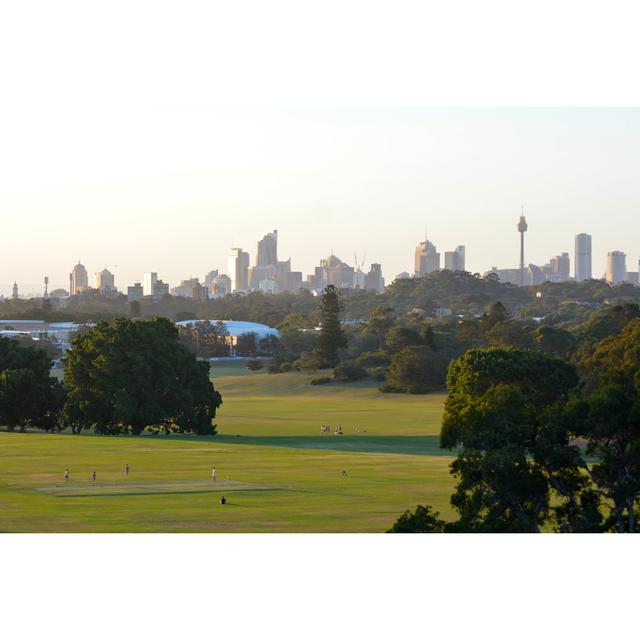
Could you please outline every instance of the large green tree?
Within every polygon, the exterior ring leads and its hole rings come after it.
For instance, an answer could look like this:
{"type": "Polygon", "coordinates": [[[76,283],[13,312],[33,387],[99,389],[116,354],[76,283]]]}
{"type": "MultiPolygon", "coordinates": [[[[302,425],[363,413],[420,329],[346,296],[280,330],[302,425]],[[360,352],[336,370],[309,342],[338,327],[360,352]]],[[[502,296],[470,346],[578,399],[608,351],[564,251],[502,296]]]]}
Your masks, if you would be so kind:
{"type": "Polygon", "coordinates": [[[341,350],[347,347],[347,339],[340,322],[340,315],[344,308],[339,291],[332,285],[328,285],[321,294],[321,327],[316,346],[316,352],[324,367],[332,368],[339,363],[341,350]]]}
{"type": "Polygon", "coordinates": [[[577,375],[571,366],[559,359],[538,352],[491,348],[484,350],[471,350],[450,364],[447,383],[449,394],[446,404],[441,435],[441,446],[451,449],[459,448],[458,457],[451,466],[458,483],[451,500],[460,515],[459,521],[452,526],[452,530],[486,532],[537,532],[556,513],[550,502],[552,489],[564,489],[566,493],[559,504],[558,521],[585,519],[583,513],[574,513],[566,503],[579,507],[581,498],[575,493],[587,488],[581,480],[579,450],[570,442],[568,433],[557,418],[558,408],[577,384],[577,375]]]}
{"type": "Polygon", "coordinates": [[[87,332],[76,336],[66,358],[64,382],[68,395],[65,411],[65,420],[76,431],[86,428],[94,428],[98,433],[142,432],[148,425],[171,430],[209,435],[215,434],[214,416],[222,401],[209,378],[209,364],[196,359],[179,341],[178,331],[171,321],[159,317],[149,321],[135,321],[125,318],[118,318],[110,325],[102,321],[87,332]]]}
{"type": "Polygon", "coordinates": [[[49,375],[52,363],[45,350],[29,346],[21,346],[17,340],[0,337],[0,425],[23,429],[33,426],[49,430],[59,426],[59,415],[64,399],[64,393],[58,381],[49,375]]]}

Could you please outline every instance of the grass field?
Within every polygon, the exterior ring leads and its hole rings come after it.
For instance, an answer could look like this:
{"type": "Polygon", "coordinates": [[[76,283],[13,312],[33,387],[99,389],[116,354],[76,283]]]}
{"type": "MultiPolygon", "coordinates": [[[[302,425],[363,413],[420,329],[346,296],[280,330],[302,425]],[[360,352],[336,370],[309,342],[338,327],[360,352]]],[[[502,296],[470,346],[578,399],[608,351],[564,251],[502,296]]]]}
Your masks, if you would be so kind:
{"type": "Polygon", "coordinates": [[[219,436],[210,439],[187,436],[119,437],[0,433],[0,531],[189,532],[384,532],[404,509],[426,502],[435,506],[445,518],[451,514],[448,502],[453,483],[447,469],[452,457],[437,446],[444,395],[404,396],[380,394],[373,384],[310,386],[307,374],[248,373],[241,363],[214,364],[215,383],[225,399],[217,418],[219,436]],[[320,424],[342,425],[345,435],[321,434],[320,424]],[[211,467],[217,466],[217,483],[211,483],[211,467]],[[68,465],[72,477],[66,484],[62,474],[68,465]],[[132,469],[127,478],[122,471],[126,462],[132,469]],[[229,501],[223,506],[218,503],[221,494],[229,501]],[[91,480],[93,470],[98,474],[95,485],[91,480]]]}

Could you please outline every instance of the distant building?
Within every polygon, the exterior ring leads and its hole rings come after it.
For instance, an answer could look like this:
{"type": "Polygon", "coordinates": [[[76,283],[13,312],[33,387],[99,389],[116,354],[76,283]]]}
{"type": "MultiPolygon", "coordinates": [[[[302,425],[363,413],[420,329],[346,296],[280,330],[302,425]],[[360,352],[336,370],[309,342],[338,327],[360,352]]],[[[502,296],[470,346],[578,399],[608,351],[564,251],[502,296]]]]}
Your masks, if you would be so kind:
{"type": "Polygon", "coordinates": [[[228,260],[228,271],[231,282],[232,291],[246,291],[249,287],[248,279],[249,259],[249,253],[244,251],[240,248],[231,248],[228,260]]]}
{"type": "Polygon", "coordinates": [[[95,274],[95,288],[99,291],[101,295],[109,297],[110,296],[117,292],[115,286],[115,277],[110,271],[105,268],[100,272],[95,274]]]}
{"type": "Polygon", "coordinates": [[[409,279],[411,276],[408,272],[404,271],[405,272],[401,272],[395,276],[394,280],[398,280],[409,279]]]}
{"type": "Polygon", "coordinates": [[[256,265],[248,269],[248,288],[254,290],[260,290],[260,283],[264,281],[275,281],[277,278],[277,269],[276,265],[256,265]]]}
{"type": "Polygon", "coordinates": [[[332,285],[338,288],[353,288],[354,284],[354,268],[345,263],[333,254],[319,261],[320,265],[315,268],[315,288],[318,290],[324,289],[327,285],[332,285]]]}
{"type": "Polygon", "coordinates": [[[444,263],[444,268],[451,271],[465,271],[465,246],[460,245],[453,251],[445,252],[444,263]]]}
{"type": "Polygon", "coordinates": [[[625,280],[627,282],[633,284],[636,286],[640,285],[639,278],[639,273],[640,272],[637,271],[633,272],[627,272],[625,280]]]}
{"type": "Polygon", "coordinates": [[[171,289],[171,295],[176,296],[189,298],[193,297],[193,292],[194,286],[199,285],[199,278],[189,278],[191,279],[182,280],[179,285],[171,289]]]}
{"type": "Polygon", "coordinates": [[[205,288],[209,293],[211,290],[211,285],[215,277],[218,276],[218,270],[216,269],[217,270],[212,270],[208,272],[205,276],[204,283],[205,288]]]}
{"type": "Polygon", "coordinates": [[[418,244],[415,251],[414,264],[415,276],[420,277],[440,269],[440,253],[438,253],[434,244],[425,239],[425,241],[418,244]]]}
{"type": "Polygon", "coordinates": [[[144,290],[142,285],[138,281],[132,286],[127,287],[127,300],[130,302],[141,299],[144,295],[144,290]]]}
{"type": "Polygon", "coordinates": [[[213,298],[223,297],[231,293],[232,289],[231,279],[225,274],[220,274],[213,278],[210,286],[209,293],[213,298]]]}
{"type": "Polygon", "coordinates": [[[286,291],[294,293],[298,292],[302,286],[302,272],[298,272],[290,271],[287,275],[287,282],[286,291]]]}
{"type": "Polygon", "coordinates": [[[381,265],[378,263],[372,263],[369,271],[365,278],[365,284],[363,288],[377,291],[379,293],[384,293],[384,279],[382,274],[381,265]]]}
{"type": "Polygon", "coordinates": [[[56,298],[60,299],[69,297],[69,292],[63,289],[58,288],[50,292],[49,297],[52,298],[56,298]]]}
{"type": "Polygon", "coordinates": [[[85,292],[89,290],[87,269],[79,261],[73,268],[72,272],[70,274],[70,295],[73,296],[85,292]]]}
{"type": "Polygon", "coordinates": [[[575,270],[574,274],[576,282],[581,282],[592,278],[592,237],[588,234],[582,233],[575,236],[575,256],[574,254],[575,270]]]}
{"type": "Polygon", "coordinates": [[[452,315],[452,309],[450,308],[438,308],[434,309],[434,316],[437,318],[448,317],[452,315]]]}
{"type": "Polygon", "coordinates": [[[154,298],[158,299],[170,294],[169,293],[169,284],[165,283],[161,280],[156,280],[153,285],[153,292],[152,294],[154,298]]]}
{"type": "Polygon", "coordinates": [[[545,275],[547,280],[554,282],[564,282],[570,280],[570,258],[568,253],[561,253],[563,254],[551,257],[549,264],[544,267],[545,275]]]}
{"type": "Polygon", "coordinates": [[[256,266],[275,266],[278,261],[277,243],[278,235],[277,229],[272,232],[265,235],[262,240],[258,241],[256,262],[256,266]]]}
{"type": "Polygon", "coordinates": [[[143,286],[144,296],[154,296],[155,285],[158,279],[157,272],[145,272],[143,276],[143,286]]]}
{"type": "Polygon", "coordinates": [[[627,271],[626,268],[626,255],[620,251],[612,251],[607,254],[607,259],[606,280],[612,284],[617,284],[625,281],[627,271]]]}
{"type": "Polygon", "coordinates": [[[12,290],[12,298],[14,299],[18,299],[19,297],[18,287],[17,282],[14,281],[13,287],[12,290]]]}

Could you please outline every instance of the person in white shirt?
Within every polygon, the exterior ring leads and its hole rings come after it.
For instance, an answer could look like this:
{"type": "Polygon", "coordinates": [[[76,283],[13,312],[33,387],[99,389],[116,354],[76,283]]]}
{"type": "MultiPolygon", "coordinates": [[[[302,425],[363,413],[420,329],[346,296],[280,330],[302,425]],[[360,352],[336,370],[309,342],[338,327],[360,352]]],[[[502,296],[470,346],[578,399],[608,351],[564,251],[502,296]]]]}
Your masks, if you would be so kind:
{"type": "Polygon", "coordinates": [[[70,469],[66,468],[64,473],[65,481],[68,481],[69,479],[69,470],[70,469]]]}
{"type": "Polygon", "coordinates": [[[213,466],[212,473],[212,482],[215,482],[216,480],[216,468],[217,467],[213,466]]]}

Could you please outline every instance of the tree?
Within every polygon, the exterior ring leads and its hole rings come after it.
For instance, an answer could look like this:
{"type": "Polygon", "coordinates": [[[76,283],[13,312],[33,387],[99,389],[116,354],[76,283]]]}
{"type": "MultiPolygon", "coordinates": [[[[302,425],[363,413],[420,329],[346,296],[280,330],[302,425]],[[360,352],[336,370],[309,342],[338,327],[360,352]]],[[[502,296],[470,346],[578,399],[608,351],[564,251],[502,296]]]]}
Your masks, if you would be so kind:
{"type": "Polygon", "coordinates": [[[24,347],[12,339],[0,337],[0,423],[12,429],[17,427],[21,430],[34,426],[49,430],[59,427],[59,417],[64,401],[64,392],[57,380],[50,375],[51,359],[44,350],[30,346],[24,347]]]}
{"type": "Polygon", "coordinates": [[[111,326],[105,322],[101,322],[87,332],[76,336],[67,355],[64,383],[68,396],[64,411],[66,422],[77,432],[84,428],[94,428],[98,433],[109,434],[128,432],[139,434],[148,426],[158,426],[164,429],[210,435],[215,434],[214,416],[222,400],[209,378],[209,364],[196,359],[179,341],[178,331],[170,320],[158,318],[148,321],[135,321],[125,318],[117,318],[111,326]]]}
{"type": "Polygon", "coordinates": [[[441,533],[445,532],[445,522],[439,518],[439,513],[432,510],[432,507],[428,506],[418,505],[414,512],[407,510],[400,516],[388,533],[441,533]]]}
{"type": "Polygon", "coordinates": [[[533,333],[533,338],[538,349],[543,352],[560,357],[565,357],[576,347],[576,338],[568,331],[561,328],[546,326],[537,328],[533,333]]]}
{"type": "Polygon", "coordinates": [[[391,357],[391,363],[386,376],[386,383],[382,390],[388,392],[398,392],[421,393],[443,388],[445,383],[446,364],[438,353],[437,353],[425,345],[405,347],[391,357]]]}
{"type": "Polygon", "coordinates": [[[254,371],[255,372],[261,370],[264,366],[262,362],[256,359],[252,359],[254,360],[249,360],[247,363],[247,367],[250,371],[254,371]]]}
{"type": "MultiPolygon", "coordinates": [[[[536,352],[494,348],[483,350],[471,350],[450,364],[447,380],[448,393],[441,433],[441,447],[460,450],[450,469],[459,482],[450,501],[461,516],[451,530],[478,532],[538,532],[554,515],[566,526],[569,520],[588,520],[587,516],[570,512],[580,506],[580,490],[588,491],[587,482],[580,482],[580,452],[570,440],[568,431],[557,418],[558,409],[578,383],[574,369],[560,359],[536,352]],[[550,504],[552,488],[561,493],[560,512],[550,504]]],[[[588,507],[590,502],[586,497],[582,504],[588,507]]]]}
{"type": "Polygon", "coordinates": [[[133,300],[129,302],[129,318],[136,318],[141,317],[141,306],[139,300],[133,300]]]}
{"type": "Polygon", "coordinates": [[[317,340],[316,353],[322,362],[324,367],[330,368],[336,366],[340,360],[340,351],[348,346],[346,336],[340,324],[340,315],[344,307],[338,291],[333,285],[328,285],[321,295],[321,330],[317,340]]]}
{"type": "Polygon", "coordinates": [[[257,340],[256,342],[257,334],[254,332],[248,332],[238,335],[236,344],[235,351],[238,356],[250,357],[254,358],[257,354],[257,340]]]}

